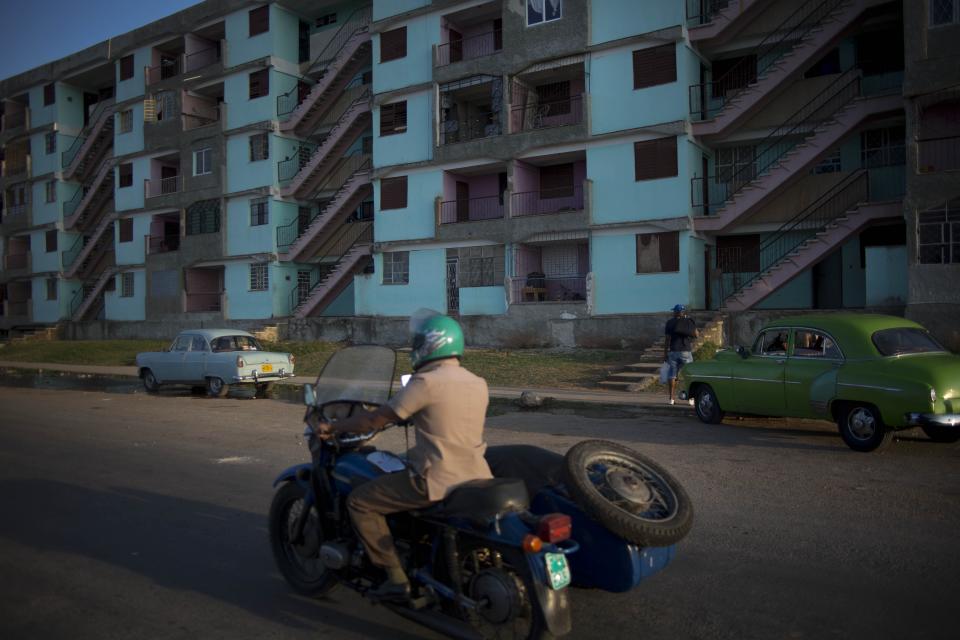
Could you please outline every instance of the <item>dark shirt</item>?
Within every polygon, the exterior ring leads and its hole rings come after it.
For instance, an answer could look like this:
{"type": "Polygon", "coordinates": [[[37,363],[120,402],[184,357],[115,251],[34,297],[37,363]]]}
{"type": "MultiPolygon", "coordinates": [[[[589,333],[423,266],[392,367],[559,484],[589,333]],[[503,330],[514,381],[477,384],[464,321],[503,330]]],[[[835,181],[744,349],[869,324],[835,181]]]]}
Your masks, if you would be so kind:
{"type": "Polygon", "coordinates": [[[692,318],[686,317],[674,317],[667,321],[665,329],[665,335],[669,337],[670,341],[669,346],[669,351],[674,352],[690,351],[696,330],[695,323],[692,318]]]}

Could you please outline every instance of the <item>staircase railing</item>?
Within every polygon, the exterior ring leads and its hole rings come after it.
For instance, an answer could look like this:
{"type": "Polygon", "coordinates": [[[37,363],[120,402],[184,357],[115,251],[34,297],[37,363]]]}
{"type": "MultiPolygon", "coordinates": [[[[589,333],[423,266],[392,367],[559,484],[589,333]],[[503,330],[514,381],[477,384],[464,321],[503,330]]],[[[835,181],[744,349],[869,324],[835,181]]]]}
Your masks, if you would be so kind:
{"type": "Polygon", "coordinates": [[[709,213],[709,208],[729,201],[745,187],[766,173],[803,140],[811,135],[827,119],[860,95],[861,72],[856,68],[843,73],[822,91],[790,116],[785,122],[754,146],[750,162],[744,162],[736,169],[725,175],[718,174],[691,178],[692,201],[694,208],[703,208],[705,214],[709,213]],[[708,180],[708,198],[704,198],[703,180],[708,180]]]}
{"type": "Polygon", "coordinates": [[[302,143],[294,148],[290,155],[277,163],[279,182],[282,184],[290,181],[306,166],[318,146],[307,143],[302,143]]]}
{"type": "Polygon", "coordinates": [[[744,289],[768,273],[771,268],[818,233],[825,230],[830,224],[861,203],[870,201],[869,172],[862,168],[847,176],[782,225],[759,246],[759,256],[740,256],[736,258],[721,258],[718,254],[718,260],[723,262],[724,272],[741,274],[749,272],[745,262],[750,259],[755,265],[759,259],[759,270],[723,296],[724,300],[744,289]]]}
{"type": "Polygon", "coordinates": [[[316,214],[311,216],[304,226],[299,219],[277,228],[277,251],[285,252],[306,232],[316,219],[324,214],[327,210],[337,199],[340,193],[354,174],[371,166],[371,158],[369,154],[354,153],[342,158],[331,172],[328,177],[315,191],[317,193],[325,191],[334,190],[334,194],[325,207],[320,208],[316,214]]]}
{"type": "Polygon", "coordinates": [[[820,24],[845,0],[807,0],[779,25],[771,31],[757,47],[752,50],[753,55],[743,58],[719,77],[707,83],[689,86],[690,114],[698,119],[708,119],[720,112],[728,103],[745,91],[762,76],[813,29],[820,24]]]}
{"type": "Polygon", "coordinates": [[[108,109],[112,109],[115,105],[114,100],[103,100],[98,105],[89,119],[89,130],[83,131],[76,137],[70,147],[61,153],[61,168],[65,169],[70,166],[85,142],[93,132],[97,125],[100,119],[108,109]]]}
{"type": "Polygon", "coordinates": [[[305,290],[297,283],[290,292],[290,313],[294,313],[313,293],[316,288],[336,269],[342,259],[356,246],[360,244],[369,244],[373,242],[373,221],[362,221],[360,222],[347,222],[340,227],[333,238],[327,242],[328,250],[319,259],[320,263],[330,267],[325,273],[318,269],[312,269],[310,277],[309,287],[305,290]],[[325,263],[324,260],[336,259],[325,263]]]}
{"type": "Polygon", "coordinates": [[[714,15],[727,8],[729,4],[730,0],[686,0],[686,16],[688,28],[689,27],[707,24],[713,21],[714,15]]]}
{"type": "Polygon", "coordinates": [[[86,194],[88,189],[85,185],[81,184],[78,187],[74,195],[68,200],[64,202],[63,209],[63,214],[64,218],[69,218],[76,212],[77,208],[82,201],[86,194]]]}
{"type": "Polygon", "coordinates": [[[62,258],[62,265],[64,270],[68,270],[73,264],[83,249],[86,244],[87,239],[84,235],[80,235],[69,249],[64,252],[62,258]]]}

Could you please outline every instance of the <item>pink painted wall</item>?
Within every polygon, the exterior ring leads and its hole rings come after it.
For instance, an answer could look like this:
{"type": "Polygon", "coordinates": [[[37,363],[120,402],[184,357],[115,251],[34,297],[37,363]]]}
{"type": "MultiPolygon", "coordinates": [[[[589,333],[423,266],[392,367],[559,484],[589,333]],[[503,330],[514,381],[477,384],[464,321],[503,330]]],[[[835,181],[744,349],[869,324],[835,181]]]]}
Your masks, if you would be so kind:
{"type": "Polygon", "coordinates": [[[514,165],[513,182],[513,192],[516,193],[535,191],[539,189],[539,168],[517,160],[514,165]]]}
{"type": "Polygon", "coordinates": [[[443,193],[443,201],[451,201],[456,199],[456,182],[466,182],[469,186],[469,194],[471,199],[475,198],[495,196],[499,195],[499,179],[498,174],[494,174],[475,176],[464,176],[451,172],[444,172],[443,193]]]}

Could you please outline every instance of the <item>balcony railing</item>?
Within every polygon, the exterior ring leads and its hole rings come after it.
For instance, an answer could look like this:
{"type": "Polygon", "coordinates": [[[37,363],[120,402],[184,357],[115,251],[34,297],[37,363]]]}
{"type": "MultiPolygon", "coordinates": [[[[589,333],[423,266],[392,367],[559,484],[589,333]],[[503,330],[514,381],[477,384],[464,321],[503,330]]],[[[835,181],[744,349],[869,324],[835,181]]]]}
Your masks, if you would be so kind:
{"type": "Polygon", "coordinates": [[[535,191],[512,193],[511,198],[511,217],[555,213],[569,211],[579,211],[584,209],[583,185],[571,185],[562,187],[543,189],[535,191]]]}
{"type": "Polygon", "coordinates": [[[7,315],[11,317],[28,317],[30,310],[31,302],[30,300],[17,302],[9,301],[6,302],[7,308],[7,315]]]}
{"type": "Polygon", "coordinates": [[[180,54],[177,57],[163,60],[160,65],[146,68],[146,84],[150,85],[167,79],[176,77],[182,73],[183,58],[180,54]]]}
{"type": "Polygon", "coordinates": [[[573,302],[586,300],[586,275],[558,276],[544,276],[537,274],[532,274],[525,277],[508,277],[509,293],[510,304],[546,302],[573,302]]]}
{"type": "Polygon", "coordinates": [[[6,131],[26,126],[28,118],[27,117],[29,109],[25,109],[10,113],[4,113],[0,121],[0,130],[6,131]]]}
{"type": "Polygon", "coordinates": [[[481,114],[475,117],[461,120],[445,120],[440,123],[440,146],[500,135],[504,132],[499,122],[499,113],[495,112],[481,114]]]}
{"type": "Polygon", "coordinates": [[[147,250],[148,254],[155,254],[175,251],[179,250],[180,238],[179,234],[171,234],[160,236],[147,236],[147,250]]]}
{"type": "Polygon", "coordinates": [[[502,30],[493,30],[492,31],[438,45],[436,57],[435,66],[443,66],[453,63],[487,56],[502,50],[502,30]]]}
{"type": "Polygon", "coordinates": [[[219,312],[222,308],[222,303],[223,291],[216,292],[185,293],[186,303],[185,312],[219,312]]]}
{"type": "Polygon", "coordinates": [[[511,131],[516,132],[578,124],[584,121],[584,95],[576,95],[566,98],[540,102],[511,108],[511,131]]]}
{"type": "Polygon", "coordinates": [[[221,57],[221,46],[214,46],[184,56],[184,67],[185,73],[206,67],[220,61],[221,57]]]}
{"type": "Polygon", "coordinates": [[[918,158],[917,169],[919,173],[932,173],[956,170],[960,170],[960,135],[940,137],[917,140],[917,150],[918,158]]]}
{"type": "Polygon", "coordinates": [[[182,113],[184,131],[187,131],[217,123],[221,121],[221,110],[219,106],[211,108],[207,114],[187,113],[182,113]]]}
{"type": "Polygon", "coordinates": [[[145,185],[145,198],[151,198],[176,193],[182,190],[182,176],[177,175],[157,180],[152,180],[148,179],[144,181],[145,185]]]}
{"type": "Polygon", "coordinates": [[[4,257],[4,266],[6,270],[21,269],[29,268],[30,260],[30,252],[15,254],[9,254],[4,257]]]}
{"type": "Polygon", "coordinates": [[[446,224],[475,221],[497,219],[503,218],[505,209],[502,195],[489,196],[441,202],[440,208],[440,224],[446,224]]]}
{"type": "Polygon", "coordinates": [[[8,217],[25,214],[28,211],[29,203],[22,203],[20,204],[7,206],[6,211],[5,217],[8,217]]]}

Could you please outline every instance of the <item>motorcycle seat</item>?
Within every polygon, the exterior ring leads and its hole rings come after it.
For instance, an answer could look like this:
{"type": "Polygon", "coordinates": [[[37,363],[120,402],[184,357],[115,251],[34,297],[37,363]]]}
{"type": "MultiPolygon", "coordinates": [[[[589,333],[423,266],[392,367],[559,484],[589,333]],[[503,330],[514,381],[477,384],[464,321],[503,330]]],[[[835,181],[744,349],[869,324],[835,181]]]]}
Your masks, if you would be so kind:
{"type": "Polygon", "coordinates": [[[427,509],[420,511],[421,515],[432,517],[457,518],[466,518],[479,525],[485,526],[499,514],[526,510],[529,505],[529,496],[523,480],[508,478],[493,478],[495,479],[470,481],[462,484],[453,489],[443,501],[427,509]]]}

